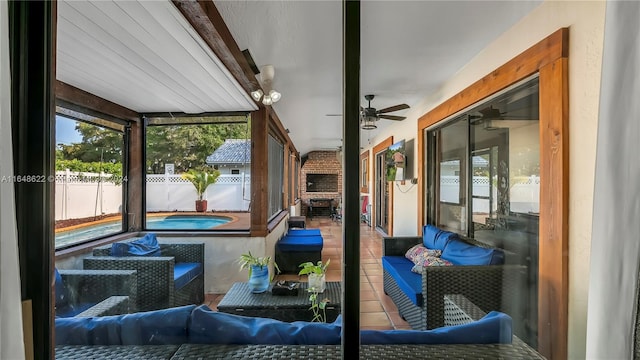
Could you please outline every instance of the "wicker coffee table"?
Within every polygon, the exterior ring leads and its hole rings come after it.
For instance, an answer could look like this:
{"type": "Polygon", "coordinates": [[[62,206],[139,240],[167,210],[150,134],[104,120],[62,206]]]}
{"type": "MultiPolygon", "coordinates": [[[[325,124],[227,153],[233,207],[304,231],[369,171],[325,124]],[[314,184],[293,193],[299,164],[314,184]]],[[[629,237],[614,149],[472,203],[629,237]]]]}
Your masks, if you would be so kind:
{"type": "MultiPolygon", "coordinates": [[[[218,311],[233,314],[246,316],[271,318],[283,321],[311,321],[313,316],[310,306],[309,295],[306,282],[301,282],[297,296],[273,296],[270,291],[258,294],[251,293],[246,282],[232,284],[231,288],[223,298],[217,307],[218,311]]],[[[326,308],[327,322],[333,322],[341,312],[341,291],[340,282],[327,282],[325,291],[319,295],[319,299],[330,299],[326,308]]]]}

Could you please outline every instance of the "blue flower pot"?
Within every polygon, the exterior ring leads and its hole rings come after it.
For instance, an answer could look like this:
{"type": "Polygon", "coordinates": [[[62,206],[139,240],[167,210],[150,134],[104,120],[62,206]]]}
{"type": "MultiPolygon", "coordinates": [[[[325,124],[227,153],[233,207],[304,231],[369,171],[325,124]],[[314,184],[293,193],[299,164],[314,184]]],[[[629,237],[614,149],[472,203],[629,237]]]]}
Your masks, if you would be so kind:
{"type": "Polygon", "coordinates": [[[267,265],[262,267],[255,265],[251,267],[252,273],[249,279],[248,286],[252,293],[263,293],[268,289],[269,285],[269,270],[267,265]]]}

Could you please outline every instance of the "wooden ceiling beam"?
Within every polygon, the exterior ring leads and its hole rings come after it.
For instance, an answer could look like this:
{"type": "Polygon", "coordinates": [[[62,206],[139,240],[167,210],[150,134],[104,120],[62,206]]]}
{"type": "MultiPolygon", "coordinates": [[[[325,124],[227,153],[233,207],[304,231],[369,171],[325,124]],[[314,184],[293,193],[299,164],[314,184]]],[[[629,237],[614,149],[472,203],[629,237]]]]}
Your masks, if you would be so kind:
{"type": "Polygon", "coordinates": [[[93,111],[111,116],[120,119],[137,122],[141,120],[139,114],[135,111],[95,95],[58,80],[56,80],[55,89],[55,98],[78,106],[89,111],[93,111]]]}
{"type": "Polygon", "coordinates": [[[248,94],[261,87],[251,67],[236,42],[212,0],[187,1],[189,0],[173,0],[172,2],[230,72],[248,94]]]}

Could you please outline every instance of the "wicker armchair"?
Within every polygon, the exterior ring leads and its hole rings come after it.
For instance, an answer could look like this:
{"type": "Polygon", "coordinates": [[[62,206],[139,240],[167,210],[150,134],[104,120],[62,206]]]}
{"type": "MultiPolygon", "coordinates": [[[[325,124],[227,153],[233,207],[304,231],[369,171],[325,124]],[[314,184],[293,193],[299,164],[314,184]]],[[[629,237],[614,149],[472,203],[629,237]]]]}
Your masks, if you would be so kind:
{"type": "Polygon", "coordinates": [[[146,311],[191,304],[201,304],[204,300],[204,243],[161,243],[160,247],[162,256],[136,256],[116,257],[110,256],[111,245],[94,248],[92,257],[85,258],[83,265],[85,269],[121,269],[138,270],[137,306],[139,311],[146,311]],[[177,288],[174,280],[175,266],[180,263],[202,263],[203,271],[192,279],[186,284],[177,288]]]}
{"type": "Polygon", "coordinates": [[[64,316],[87,317],[125,314],[136,311],[137,283],[137,272],[133,270],[58,270],[63,284],[57,284],[56,289],[64,290],[65,294],[56,294],[57,298],[64,298],[63,301],[56,301],[56,316],[64,316]]]}
{"type": "MultiPolygon", "coordinates": [[[[445,325],[445,312],[444,297],[448,294],[461,294],[484,311],[502,311],[512,316],[514,323],[514,329],[519,329],[518,323],[522,317],[516,294],[523,279],[526,275],[526,267],[521,265],[484,265],[482,266],[437,266],[425,267],[422,276],[422,306],[417,306],[402,290],[388,271],[383,268],[383,285],[385,293],[391,297],[399,311],[413,329],[420,330],[437,328],[445,325]]],[[[422,242],[422,237],[384,237],[383,242],[383,256],[403,256],[409,248],[422,242]]]]}

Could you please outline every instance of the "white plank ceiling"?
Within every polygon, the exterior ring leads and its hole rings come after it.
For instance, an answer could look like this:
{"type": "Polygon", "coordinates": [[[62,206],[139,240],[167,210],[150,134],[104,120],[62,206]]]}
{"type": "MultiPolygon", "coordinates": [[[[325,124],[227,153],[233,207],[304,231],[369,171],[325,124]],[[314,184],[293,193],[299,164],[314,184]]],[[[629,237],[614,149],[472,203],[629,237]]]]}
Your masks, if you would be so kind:
{"type": "Polygon", "coordinates": [[[257,109],[254,103],[211,50],[174,6],[169,1],[59,1],[58,10],[57,79],[71,85],[138,112],[176,112],[195,113],[225,111],[244,111],[257,109]]]}

